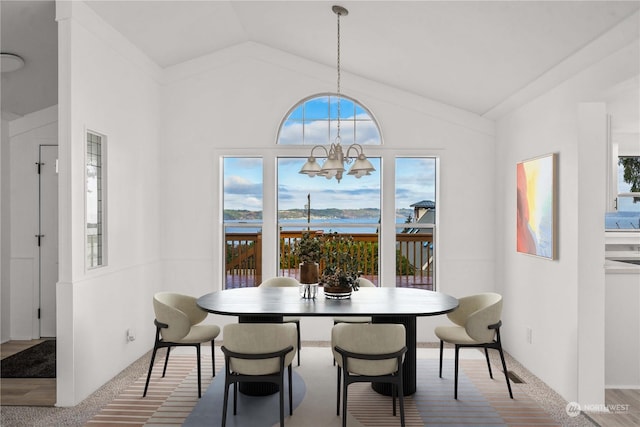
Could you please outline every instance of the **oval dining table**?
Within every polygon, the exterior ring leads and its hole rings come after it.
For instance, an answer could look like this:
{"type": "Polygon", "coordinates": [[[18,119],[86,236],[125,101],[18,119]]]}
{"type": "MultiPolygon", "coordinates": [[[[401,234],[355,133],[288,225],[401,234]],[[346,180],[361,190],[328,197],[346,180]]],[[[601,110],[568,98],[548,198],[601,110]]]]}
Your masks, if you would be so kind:
{"type": "MultiPolygon", "coordinates": [[[[239,316],[239,322],[258,322],[281,323],[284,316],[357,317],[370,316],[373,323],[396,323],[405,325],[407,351],[403,365],[403,391],[405,396],[414,394],[416,390],[416,317],[440,315],[453,311],[458,305],[458,299],[445,293],[412,288],[380,287],[365,287],[353,292],[350,299],[335,300],[326,298],[321,287],[315,300],[301,298],[297,287],[252,287],[222,290],[206,294],[197,299],[197,305],[207,312],[223,315],[239,316]]],[[[391,396],[391,385],[383,383],[375,383],[371,386],[379,393],[391,396]]],[[[257,392],[247,394],[266,394],[257,392]]]]}

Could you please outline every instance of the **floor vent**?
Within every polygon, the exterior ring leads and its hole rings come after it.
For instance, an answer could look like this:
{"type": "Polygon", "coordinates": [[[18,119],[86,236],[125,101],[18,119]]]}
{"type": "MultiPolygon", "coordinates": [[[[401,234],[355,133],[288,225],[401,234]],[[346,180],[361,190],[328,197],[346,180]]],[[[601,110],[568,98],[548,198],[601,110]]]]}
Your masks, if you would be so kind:
{"type": "Polygon", "coordinates": [[[508,370],[510,371],[507,371],[508,376],[511,382],[519,384],[525,383],[519,376],[512,371],[508,370]]]}

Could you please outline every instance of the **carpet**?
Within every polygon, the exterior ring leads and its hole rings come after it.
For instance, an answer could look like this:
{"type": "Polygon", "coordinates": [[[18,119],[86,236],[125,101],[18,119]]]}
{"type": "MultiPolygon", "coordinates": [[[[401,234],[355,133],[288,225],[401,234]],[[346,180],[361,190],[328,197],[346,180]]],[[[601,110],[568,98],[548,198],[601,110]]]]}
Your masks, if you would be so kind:
{"type": "MultiPolygon", "coordinates": [[[[417,393],[405,399],[406,426],[556,426],[560,425],[521,389],[522,385],[512,384],[515,399],[510,399],[503,376],[498,368],[494,369],[495,380],[489,378],[483,354],[477,351],[477,358],[461,360],[458,400],[453,399],[453,360],[445,359],[442,379],[438,378],[438,362],[430,352],[424,358],[419,350],[417,365],[418,371],[417,393]]],[[[158,358],[146,398],[141,398],[146,375],[140,378],[88,422],[87,426],[174,426],[197,427],[204,425],[219,425],[222,407],[222,393],[224,380],[222,356],[216,346],[216,377],[211,377],[210,355],[203,351],[203,397],[197,399],[197,380],[194,354],[172,354],[165,378],[161,378],[163,353],[158,358]]],[[[341,417],[336,416],[336,370],[328,347],[303,347],[301,367],[294,366],[294,405],[293,416],[288,416],[288,404],[285,403],[286,427],[341,426],[341,417]]],[[[399,417],[392,417],[390,397],[382,396],[372,390],[369,384],[354,384],[349,387],[348,422],[349,427],[392,426],[400,424],[399,417]]],[[[278,411],[277,394],[269,397],[251,398],[239,394],[238,415],[233,416],[231,394],[227,426],[278,426],[278,411]]]]}
{"type": "Polygon", "coordinates": [[[0,362],[0,378],[56,378],[56,340],[47,340],[43,342],[6,358],[0,362]]]}

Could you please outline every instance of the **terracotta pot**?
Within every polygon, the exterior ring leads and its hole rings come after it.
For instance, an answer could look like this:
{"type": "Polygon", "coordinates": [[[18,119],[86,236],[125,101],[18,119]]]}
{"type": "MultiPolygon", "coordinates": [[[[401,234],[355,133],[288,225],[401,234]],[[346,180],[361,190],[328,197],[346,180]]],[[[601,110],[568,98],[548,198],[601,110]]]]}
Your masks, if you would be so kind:
{"type": "Polygon", "coordinates": [[[318,283],[319,273],[319,267],[318,263],[307,262],[299,264],[300,278],[300,283],[305,284],[314,284],[318,283]]]}

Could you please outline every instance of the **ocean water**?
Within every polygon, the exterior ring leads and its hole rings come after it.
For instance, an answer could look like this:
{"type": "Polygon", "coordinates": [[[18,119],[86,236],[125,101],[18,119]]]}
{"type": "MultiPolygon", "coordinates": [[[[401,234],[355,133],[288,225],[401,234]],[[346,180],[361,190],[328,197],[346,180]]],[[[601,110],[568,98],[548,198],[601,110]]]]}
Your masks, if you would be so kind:
{"type": "MultiPolygon", "coordinates": [[[[316,229],[322,228],[325,232],[350,233],[376,233],[379,226],[379,218],[338,219],[311,219],[309,226],[316,229]]],[[[255,220],[251,221],[225,221],[226,233],[254,233],[260,230],[260,226],[253,226],[253,224],[260,224],[262,220],[255,220]]],[[[306,228],[306,220],[302,219],[289,219],[279,221],[283,225],[282,229],[285,231],[294,231],[306,228]],[[298,224],[299,226],[286,227],[286,224],[298,224]]],[[[397,227],[404,227],[405,218],[398,218],[397,227]]]]}
{"type": "MultiPolygon", "coordinates": [[[[379,222],[379,218],[359,218],[357,219],[312,219],[309,225],[313,228],[314,224],[321,224],[323,229],[327,232],[331,231],[341,233],[377,233],[379,222]]],[[[608,230],[616,229],[627,230],[640,230],[640,212],[618,212],[616,213],[607,213],[605,217],[605,228],[608,230]]],[[[240,232],[254,233],[260,231],[261,226],[255,226],[252,224],[260,224],[262,220],[254,220],[252,221],[225,221],[226,232],[231,233],[242,233],[240,232]]],[[[307,221],[300,219],[294,220],[282,220],[281,224],[293,223],[298,224],[305,224],[307,221]]],[[[404,218],[398,218],[396,224],[397,228],[403,228],[406,226],[404,218]]],[[[299,230],[305,227],[287,227],[285,225],[282,230],[289,231],[299,230]]],[[[316,229],[321,228],[317,225],[316,229]]]]}

